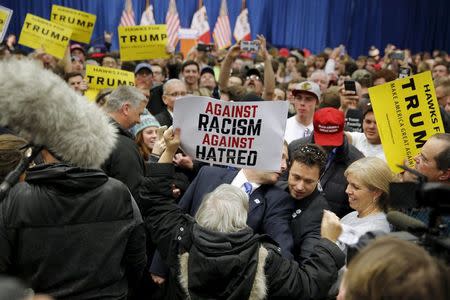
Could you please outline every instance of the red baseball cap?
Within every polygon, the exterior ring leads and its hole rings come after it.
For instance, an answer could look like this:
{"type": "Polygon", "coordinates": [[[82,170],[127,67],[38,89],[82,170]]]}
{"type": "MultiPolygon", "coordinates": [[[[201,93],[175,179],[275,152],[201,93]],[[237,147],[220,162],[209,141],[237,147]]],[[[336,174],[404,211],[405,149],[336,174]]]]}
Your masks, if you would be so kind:
{"type": "Polygon", "coordinates": [[[344,126],[345,120],[343,111],[334,108],[329,107],[320,109],[315,112],[313,121],[314,131],[314,140],[316,144],[323,146],[340,146],[343,144],[344,136],[344,126]]]}

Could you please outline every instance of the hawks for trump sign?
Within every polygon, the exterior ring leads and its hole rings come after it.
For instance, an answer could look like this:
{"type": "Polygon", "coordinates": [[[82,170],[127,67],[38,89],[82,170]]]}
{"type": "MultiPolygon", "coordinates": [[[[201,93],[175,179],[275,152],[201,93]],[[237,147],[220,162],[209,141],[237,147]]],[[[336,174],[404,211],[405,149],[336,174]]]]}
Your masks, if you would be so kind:
{"type": "Polygon", "coordinates": [[[72,29],[72,40],[88,44],[90,42],[96,19],[96,15],[66,7],[57,5],[53,5],[52,10],[50,16],[51,21],[72,29]]]}
{"type": "Polygon", "coordinates": [[[443,124],[431,76],[431,72],[425,72],[413,76],[389,82],[375,87],[369,88],[370,97],[377,123],[379,133],[388,164],[393,171],[398,173],[402,170],[396,165],[403,165],[405,158],[412,167],[415,163],[414,156],[418,154],[428,138],[437,133],[444,132],[443,124]]]}
{"type": "Polygon", "coordinates": [[[272,171],[279,171],[282,156],[283,140],[289,103],[282,101],[248,102],[226,102],[206,97],[188,96],[175,101],[174,114],[174,128],[181,128],[181,146],[184,152],[199,161],[240,168],[251,168],[272,171]]]}

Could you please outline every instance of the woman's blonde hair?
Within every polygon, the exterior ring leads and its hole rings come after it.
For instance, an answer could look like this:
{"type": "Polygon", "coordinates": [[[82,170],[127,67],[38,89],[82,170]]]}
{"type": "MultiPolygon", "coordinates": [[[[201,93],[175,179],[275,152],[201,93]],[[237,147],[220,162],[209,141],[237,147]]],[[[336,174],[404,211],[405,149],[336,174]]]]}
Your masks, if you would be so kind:
{"type": "Polygon", "coordinates": [[[354,162],[348,167],[344,173],[345,177],[348,177],[350,175],[357,177],[358,181],[360,181],[362,185],[372,191],[380,191],[383,193],[378,200],[378,206],[384,210],[382,211],[387,211],[388,205],[389,184],[394,181],[395,177],[393,173],[390,169],[386,162],[379,158],[375,157],[366,157],[358,160],[354,162]]]}

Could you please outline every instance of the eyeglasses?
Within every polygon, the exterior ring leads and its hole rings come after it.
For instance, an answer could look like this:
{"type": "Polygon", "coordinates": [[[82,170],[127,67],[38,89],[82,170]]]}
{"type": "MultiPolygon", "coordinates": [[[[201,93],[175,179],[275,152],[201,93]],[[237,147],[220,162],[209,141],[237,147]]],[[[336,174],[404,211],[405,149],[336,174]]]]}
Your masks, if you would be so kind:
{"type": "Polygon", "coordinates": [[[166,94],[167,96],[176,97],[181,97],[186,96],[187,93],[185,92],[173,92],[175,93],[167,94],[166,94]]]}
{"type": "Polygon", "coordinates": [[[248,76],[247,75],[246,80],[254,80],[261,81],[260,77],[256,75],[250,75],[252,76],[248,76]]]}

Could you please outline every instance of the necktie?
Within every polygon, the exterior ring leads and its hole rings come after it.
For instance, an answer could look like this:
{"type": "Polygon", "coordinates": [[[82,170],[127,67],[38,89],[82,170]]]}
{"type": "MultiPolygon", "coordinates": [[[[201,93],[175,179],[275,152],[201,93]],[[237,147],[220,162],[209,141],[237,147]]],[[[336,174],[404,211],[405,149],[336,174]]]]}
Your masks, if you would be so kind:
{"type": "Polygon", "coordinates": [[[247,194],[249,197],[252,192],[252,188],[253,188],[251,184],[252,183],[246,182],[243,184],[244,189],[247,194]]]}

